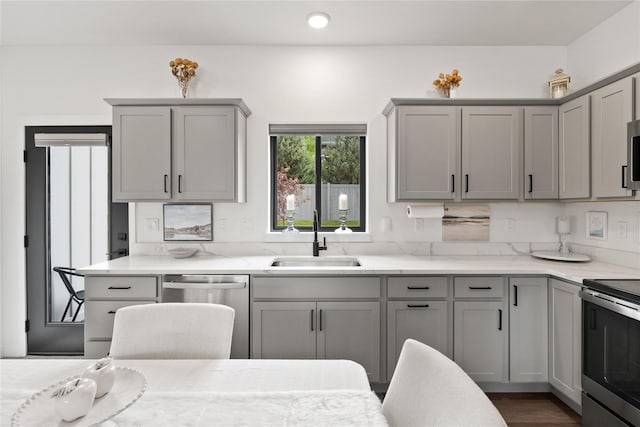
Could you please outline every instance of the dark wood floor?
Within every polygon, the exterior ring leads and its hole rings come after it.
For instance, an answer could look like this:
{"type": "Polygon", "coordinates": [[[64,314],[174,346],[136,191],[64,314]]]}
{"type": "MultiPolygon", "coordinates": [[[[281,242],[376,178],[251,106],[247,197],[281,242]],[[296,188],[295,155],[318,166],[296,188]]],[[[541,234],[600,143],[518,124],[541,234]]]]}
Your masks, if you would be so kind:
{"type": "Polygon", "coordinates": [[[500,412],[509,426],[517,427],[538,426],[546,426],[569,427],[581,426],[581,417],[551,393],[487,393],[488,396],[500,412]]]}

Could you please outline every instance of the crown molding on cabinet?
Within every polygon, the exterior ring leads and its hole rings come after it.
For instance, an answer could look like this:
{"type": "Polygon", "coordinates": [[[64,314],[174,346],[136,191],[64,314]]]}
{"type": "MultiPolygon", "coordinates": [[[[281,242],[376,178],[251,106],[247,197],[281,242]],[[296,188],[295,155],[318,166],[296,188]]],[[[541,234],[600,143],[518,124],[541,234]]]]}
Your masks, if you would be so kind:
{"type": "Polygon", "coordinates": [[[180,106],[187,105],[192,106],[196,105],[219,106],[234,106],[239,108],[247,117],[251,115],[251,111],[241,98],[104,98],[104,101],[113,106],[180,106]]]}

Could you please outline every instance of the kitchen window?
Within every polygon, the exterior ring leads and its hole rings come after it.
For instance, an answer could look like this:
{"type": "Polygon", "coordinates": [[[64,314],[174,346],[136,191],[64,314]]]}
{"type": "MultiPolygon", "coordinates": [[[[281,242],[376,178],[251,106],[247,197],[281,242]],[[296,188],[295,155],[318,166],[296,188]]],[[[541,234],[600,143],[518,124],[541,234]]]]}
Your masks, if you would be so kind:
{"type": "MultiPolygon", "coordinates": [[[[271,172],[271,231],[280,231],[286,227],[287,196],[293,195],[295,211],[294,227],[301,231],[311,231],[313,222],[313,211],[317,210],[319,218],[319,231],[333,231],[340,226],[340,208],[347,207],[346,226],[354,232],[364,232],[366,215],[365,192],[365,158],[366,124],[320,125],[271,125],[270,129],[271,172]]],[[[293,205],[289,199],[289,208],[293,205]]]]}

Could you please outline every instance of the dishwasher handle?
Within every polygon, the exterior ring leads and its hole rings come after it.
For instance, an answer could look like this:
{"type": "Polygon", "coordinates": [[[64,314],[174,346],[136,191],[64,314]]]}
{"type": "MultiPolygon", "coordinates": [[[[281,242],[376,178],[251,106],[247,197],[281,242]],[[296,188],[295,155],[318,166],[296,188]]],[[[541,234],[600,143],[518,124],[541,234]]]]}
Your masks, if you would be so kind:
{"type": "Polygon", "coordinates": [[[165,281],[162,286],[166,289],[199,289],[206,290],[204,289],[212,290],[235,289],[242,289],[246,287],[246,282],[226,282],[214,283],[192,282],[187,282],[181,281],[179,282],[165,281]]]}

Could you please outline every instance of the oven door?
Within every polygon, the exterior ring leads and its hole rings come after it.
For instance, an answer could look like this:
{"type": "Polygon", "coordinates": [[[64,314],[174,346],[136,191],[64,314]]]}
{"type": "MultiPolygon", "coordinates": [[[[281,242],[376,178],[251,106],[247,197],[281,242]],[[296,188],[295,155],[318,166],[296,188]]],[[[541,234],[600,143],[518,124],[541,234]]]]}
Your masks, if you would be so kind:
{"type": "Polygon", "coordinates": [[[586,289],[581,292],[583,303],[583,386],[584,392],[633,425],[640,425],[640,307],[633,303],[586,289]]]}

